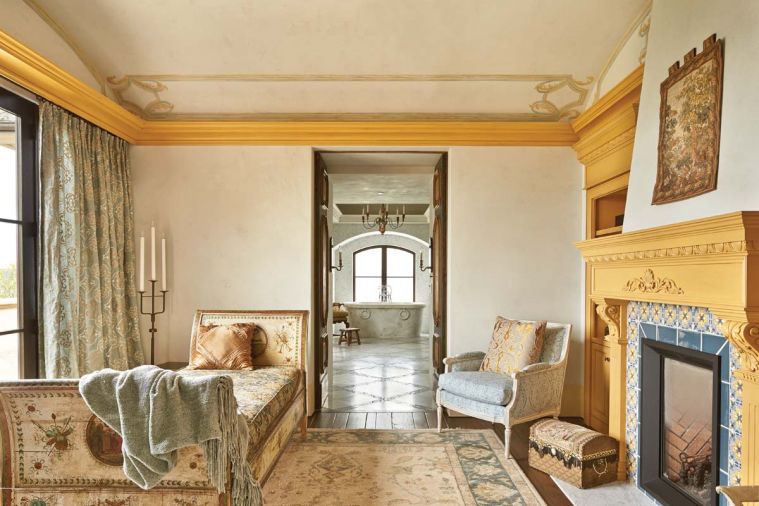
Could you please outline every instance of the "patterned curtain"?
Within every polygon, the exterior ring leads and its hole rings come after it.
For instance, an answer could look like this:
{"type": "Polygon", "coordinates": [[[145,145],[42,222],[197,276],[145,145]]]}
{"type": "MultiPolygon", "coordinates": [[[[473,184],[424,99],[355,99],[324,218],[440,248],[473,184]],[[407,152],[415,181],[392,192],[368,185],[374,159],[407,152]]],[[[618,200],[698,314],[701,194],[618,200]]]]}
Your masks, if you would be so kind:
{"type": "Polygon", "coordinates": [[[41,195],[39,263],[40,271],[40,369],[49,378],[74,378],[101,368],[127,369],[144,363],[138,324],[138,299],[135,286],[135,253],[133,227],[133,208],[127,142],[47,102],[40,106],[40,187],[41,195]]]}

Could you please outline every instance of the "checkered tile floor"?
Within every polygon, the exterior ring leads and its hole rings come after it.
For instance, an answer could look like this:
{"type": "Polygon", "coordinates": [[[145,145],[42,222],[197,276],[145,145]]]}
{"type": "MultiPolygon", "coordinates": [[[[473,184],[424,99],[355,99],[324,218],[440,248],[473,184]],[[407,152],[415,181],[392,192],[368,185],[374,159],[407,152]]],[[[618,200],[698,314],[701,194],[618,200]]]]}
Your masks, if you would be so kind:
{"type": "Polygon", "coordinates": [[[376,339],[362,338],[362,345],[338,345],[336,337],[333,346],[333,370],[331,388],[325,383],[323,409],[345,412],[365,412],[374,411],[381,412],[426,411],[435,409],[433,378],[431,369],[430,346],[429,337],[415,339],[405,339],[386,338],[376,339]]]}

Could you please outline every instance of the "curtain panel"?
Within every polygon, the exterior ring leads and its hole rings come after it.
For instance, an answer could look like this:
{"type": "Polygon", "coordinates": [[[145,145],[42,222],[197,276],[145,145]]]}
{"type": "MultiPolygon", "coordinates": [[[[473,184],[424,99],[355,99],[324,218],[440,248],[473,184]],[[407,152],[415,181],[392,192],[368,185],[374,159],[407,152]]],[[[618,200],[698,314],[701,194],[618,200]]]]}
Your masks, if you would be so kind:
{"type": "Polygon", "coordinates": [[[127,142],[45,101],[40,105],[40,236],[39,257],[40,370],[49,378],[75,378],[92,371],[108,367],[121,370],[141,365],[144,361],[139,331],[139,303],[135,285],[135,257],[132,191],[127,142]]]}

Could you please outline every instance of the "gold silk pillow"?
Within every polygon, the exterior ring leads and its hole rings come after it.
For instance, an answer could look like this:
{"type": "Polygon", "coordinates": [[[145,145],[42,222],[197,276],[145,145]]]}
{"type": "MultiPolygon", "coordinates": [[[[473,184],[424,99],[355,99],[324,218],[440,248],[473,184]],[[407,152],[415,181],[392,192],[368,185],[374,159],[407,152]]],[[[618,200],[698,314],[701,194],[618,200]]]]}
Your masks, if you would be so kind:
{"type": "Polygon", "coordinates": [[[216,325],[212,324],[199,326],[191,356],[188,368],[193,369],[221,369],[230,370],[249,369],[253,368],[251,343],[257,325],[250,323],[236,323],[229,325],[216,325]]]}
{"type": "Polygon", "coordinates": [[[531,321],[511,320],[498,316],[488,350],[479,371],[485,371],[509,374],[520,370],[527,366],[536,362],[540,356],[542,349],[547,321],[531,321]]]}

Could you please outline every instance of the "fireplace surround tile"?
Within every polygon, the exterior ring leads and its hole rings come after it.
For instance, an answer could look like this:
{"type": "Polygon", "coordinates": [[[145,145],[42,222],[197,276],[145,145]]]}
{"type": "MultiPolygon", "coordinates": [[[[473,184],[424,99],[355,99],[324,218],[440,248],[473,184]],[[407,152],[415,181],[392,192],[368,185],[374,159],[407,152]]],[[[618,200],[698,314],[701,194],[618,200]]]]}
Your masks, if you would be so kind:
{"type": "Polygon", "coordinates": [[[642,334],[642,337],[650,339],[657,340],[657,325],[650,323],[640,323],[640,330],[642,334]]]}
{"type": "Polygon", "coordinates": [[[726,342],[725,338],[721,336],[707,333],[702,333],[702,350],[709,353],[719,354],[723,347],[727,349],[726,342]]]}
{"type": "MultiPolygon", "coordinates": [[[[694,331],[680,330],[676,330],[677,342],[674,344],[692,349],[702,351],[702,334],[694,331]]],[[[663,331],[665,327],[660,327],[659,332],[663,331]]],[[[673,329],[665,328],[668,330],[675,330],[673,329]]]]}
{"type": "Polygon", "coordinates": [[[639,414],[640,402],[640,379],[641,339],[652,339],[721,356],[720,372],[722,396],[720,419],[720,484],[740,484],[741,427],[742,383],[731,374],[739,368],[738,354],[719,331],[721,321],[706,308],[689,306],[661,304],[645,302],[629,302],[628,307],[628,331],[626,417],[627,467],[628,478],[640,486],[638,470],[640,425],[639,414]]]}
{"type": "Polygon", "coordinates": [[[658,326],[656,334],[656,340],[664,342],[671,344],[677,344],[678,337],[677,336],[678,331],[674,328],[663,326],[658,326]]]}

